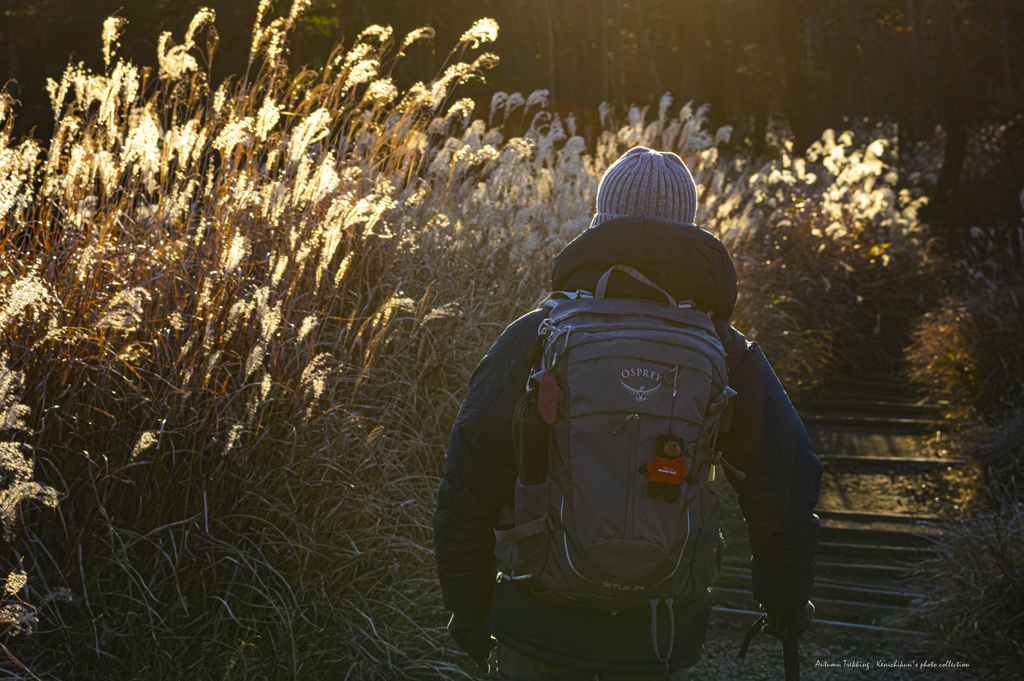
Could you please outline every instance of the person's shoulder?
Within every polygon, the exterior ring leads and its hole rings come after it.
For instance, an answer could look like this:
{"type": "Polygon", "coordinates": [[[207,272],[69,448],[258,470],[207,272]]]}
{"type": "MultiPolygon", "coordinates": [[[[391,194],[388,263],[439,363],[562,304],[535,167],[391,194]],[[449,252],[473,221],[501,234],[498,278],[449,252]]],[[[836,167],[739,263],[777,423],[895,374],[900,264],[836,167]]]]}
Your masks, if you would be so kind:
{"type": "Polygon", "coordinates": [[[715,330],[723,346],[729,361],[730,367],[735,366],[743,357],[754,344],[747,341],[744,336],[732,326],[727,320],[719,319],[713,320],[715,330]]]}
{"type": "Polygon", "coordinates": [[[506,332],[513,329],[519,332],[525,329],[529,329],[536,333],[538,325],[548,316],[549,309],[545,307],[540,307],[525,314],[514,321],[506,328],[506,332]]]}
{"type": "Polygon", "coordinates": [[[542,307],[525,314],[511,323],[502,334],[502,338],[506,338],[510,343],[514,342],[521,352],[529,355],[532,351],[537,338],[538,330],[541,323],[548,315],[549,309],[542,307]]]}
{"type": "Polygon", "coordinates": [[[494,343],[488,354],[494,357],[508,357],[512,355],[524,356],[528,359],[533,350],[536,340],[539,326],[549,311],[545,307],[528,312],[508,325],[494,343]]]}

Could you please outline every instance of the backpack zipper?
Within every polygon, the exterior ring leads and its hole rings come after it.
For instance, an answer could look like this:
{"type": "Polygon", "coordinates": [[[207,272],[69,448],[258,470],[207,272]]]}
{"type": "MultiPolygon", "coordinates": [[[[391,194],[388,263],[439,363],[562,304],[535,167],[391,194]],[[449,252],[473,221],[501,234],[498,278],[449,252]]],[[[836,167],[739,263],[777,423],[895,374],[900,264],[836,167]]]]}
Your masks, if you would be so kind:
{"type": "Polygon", "coordinates": [[[613,435],[617,435],[620,431],[630,420],[635,419],[639,419],[639,413],[633,413],[624,418],[615,428],[612,433],[613,435]]]}
{"type": "Polygon", "coordinates": [[[640,414],[634,414],[630,438],[630,450],[629,465],[627,471],[627,501],[625,535],[625,539],[632,539],[634,530],[633,526],[635,513],[636,485],[636,472],[638,468],[638,451],[640,424],[640,414]]]}
{"type": "Polygon", "coordinates": [[[633,534],[633,523],[635,503],[635,490],[636,486],[634,474],[637,468],[640,415],[639,413],[633,413],[626,416],[615,428],[611,433],[616,436],[627,424],[631,424],[630,433],[630,442],[628,458],[628,468],[626,474],[627,485],[625,526],[624,533],[626,539],[631,539],[633,534]]]}
{"type": "MultiPolygon", "coordinates": [[[[713,343],[694,333],[683,329],[654,327],[630,326],[625,329],[625,331],[631,331],[636,329],[643,330],[648,330],[671,331],[687,337],[709,348],[718,356],[727,362],[728,358],[723,348],[716,347],[713,343]]],[[[587,327],[580,327],[587,331],[618,330],[622,330],[621,327],[610,325],[592,325],[587,327]]],[[[592,340],[584,341],[578,345],[582,346],[597,342],[603,342],[603,340],[592,340]]]]}

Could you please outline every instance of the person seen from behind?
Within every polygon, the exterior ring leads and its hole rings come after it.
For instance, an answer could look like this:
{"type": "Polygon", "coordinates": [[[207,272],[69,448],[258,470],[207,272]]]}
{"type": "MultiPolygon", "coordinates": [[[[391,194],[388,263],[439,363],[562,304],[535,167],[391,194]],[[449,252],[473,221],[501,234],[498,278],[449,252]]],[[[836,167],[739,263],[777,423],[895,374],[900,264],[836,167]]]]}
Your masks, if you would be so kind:
{"type": "Polygon", "coordinates": [[[708,486],[718,463],[735,491],[750,534],[752,592],[767,617],[766,632],[792,641],[809,628],[819,524],[814,512],[822,471],[799,417],[760,348],[729,325],[737,297],[736,270],[720,240],[694,225],[698,193],[689,171],[678,156],[637,147],[624,154],[601,178],[593,224],[563,249],[555,259],[549,300],[510,325],[479,363],[451,434],[434,519],[436,561],[445,607],[453,613],[447,631],[484,672],[495,647],[499,676],[516,680],[602,680],[678,679],[699,659],[711,624],[712,584],[719,573],[724,546],[718,526],[718,501],[708,486]]]}

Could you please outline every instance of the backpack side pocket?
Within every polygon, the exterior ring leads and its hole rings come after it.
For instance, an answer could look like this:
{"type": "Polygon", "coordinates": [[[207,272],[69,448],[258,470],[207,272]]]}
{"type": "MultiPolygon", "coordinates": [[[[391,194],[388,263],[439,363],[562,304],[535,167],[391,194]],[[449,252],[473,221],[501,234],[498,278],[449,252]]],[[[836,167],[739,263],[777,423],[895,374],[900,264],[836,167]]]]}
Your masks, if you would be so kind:
{"type": "MultiPolygon", "coordinates": [[[[511,574],[514,563],[514,557],[512,553],[512,546],[511,542],[496,541],[494,551],[499,570],[504,574],[511,574]]],[[[515,526],[515,518],[513,506],[509,505],[505,505],[501,510],[497,527],[496,528],[496,533],[503,533],[513,529],[515,526]]]]}
{"type": "Polygon", "coordinates": [[[550,425],[545,422],[539,413],[536,390],[530,390],[518,402],[514,414],[512,438],[519,478],[526,485],[533,485],[541,483],[547,479],[548,467],[548,450],[550,439],[550,425]]]}
{"type": "Polygon", "coordinates": [[[704,591],[716,581],[720,571],[722,550],[719,520],[719,502],[717,497],[712,504],[711,509],[705,514],[704,521],[699,533],[691,565],[692,593],[698,594],[704,591]]]}
{"type": "Polygon", "coordinates": [[[496,543],[495,554],[507,569],[506,577],[513,581],[530,580],[533,576],[539,578],[546,562],[549,535],[554,528],[554,517],[551,511],[550,496],[550,481],[532,485],[524,485],[521,480],[517,480],[515,491],[514,527],[506,530],[495,530],[496,543]]]}

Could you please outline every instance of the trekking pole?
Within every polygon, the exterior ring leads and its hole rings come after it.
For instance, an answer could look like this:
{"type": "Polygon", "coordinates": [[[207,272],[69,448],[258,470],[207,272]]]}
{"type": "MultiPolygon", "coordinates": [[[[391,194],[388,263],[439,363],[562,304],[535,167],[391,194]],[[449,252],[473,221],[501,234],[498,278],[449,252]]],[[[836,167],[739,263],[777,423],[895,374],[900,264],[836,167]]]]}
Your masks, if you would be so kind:
{"type": "MultiPolygon", "coordinates": [[[[782,638],[783,644],[784,681],[799,681],[800,671],[800,660],[798,652],[796,637],[787,636],[782,638]]],[[[744,659],[749,645],[755,636],[767,626],[767,615],[763,615],[751,625],[746,634],[738,652],[738,658],[744,659]]],[[[811,606],[811,611],[813,614],[813,606],[811,606]]]]}
{"type": "Polygon", "coordinates": [[[783,639],[783,654],[785,681],[799,681],[800,673],[799,667],[800,663],[797,647],[797,639],[783,639]]]}

